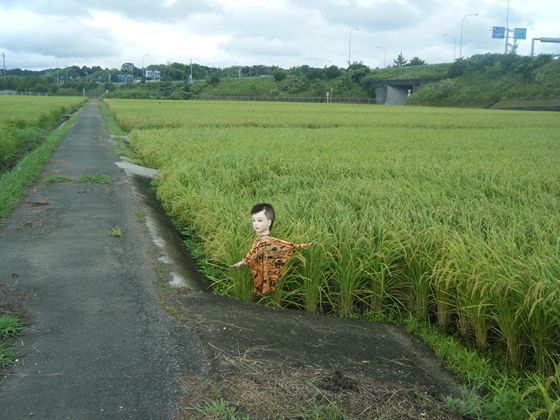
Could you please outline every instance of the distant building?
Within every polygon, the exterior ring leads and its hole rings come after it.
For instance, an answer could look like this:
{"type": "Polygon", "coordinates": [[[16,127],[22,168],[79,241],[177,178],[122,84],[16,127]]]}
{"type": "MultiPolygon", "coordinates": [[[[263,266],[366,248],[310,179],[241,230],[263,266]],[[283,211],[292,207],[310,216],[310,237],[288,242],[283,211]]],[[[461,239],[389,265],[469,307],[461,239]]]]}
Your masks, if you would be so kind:
{"type": "Polygon", "coordinates": [[[146,70],[145,73],[145,78],[151,80],[160,80],[161,75],[160,71],[156,70],[146,70]]]}
{"type": "Polygon", "coordinates": [[[130,75],[122,75],[122,74],[116,76],[116,83],[127,83],[132,81],[133,79],[134,78],[130,75]]]}

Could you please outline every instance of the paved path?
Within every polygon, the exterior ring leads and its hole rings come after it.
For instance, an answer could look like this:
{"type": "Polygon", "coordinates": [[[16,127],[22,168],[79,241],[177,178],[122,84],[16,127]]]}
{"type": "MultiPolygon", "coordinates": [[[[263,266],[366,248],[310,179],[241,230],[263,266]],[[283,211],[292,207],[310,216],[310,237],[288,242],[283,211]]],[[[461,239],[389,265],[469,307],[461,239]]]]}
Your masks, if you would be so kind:
{"type": "Polygon", "coordinates": [[[0,418],[80,419],[105,418],[165,419],[174,417],[175,401],[179,391],[176,380],[180,373],[187,371],[198,372],[202,365],[201,351],[196,339],[183,327],[178,326],[159,308],[153,268],[143,226],[137,219],[137,200],[124,172],[115,165],[116,158],[108,145],[108,138],[95,101],[89,101],[81,111],[79,118],[43,172],[42,178],[0,229],[0,287],[21,295],[30,326],[21,340],[24,358],[8,376],[0,380],[0,418]],[[112,185],[79,183],[47,184],[44,177],[57,175],[75,178],[100,172],[112,178],[112,185]],[[112,227],[119,227],[123,233],[120,239],[111,235],[112,227]]]}

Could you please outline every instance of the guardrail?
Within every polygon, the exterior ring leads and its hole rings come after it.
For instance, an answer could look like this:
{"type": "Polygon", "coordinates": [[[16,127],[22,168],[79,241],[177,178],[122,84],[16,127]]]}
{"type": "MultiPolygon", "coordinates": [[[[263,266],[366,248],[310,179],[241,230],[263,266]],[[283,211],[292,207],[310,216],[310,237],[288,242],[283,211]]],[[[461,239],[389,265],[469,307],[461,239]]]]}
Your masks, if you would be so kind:
{"type": "Polygon", "coordinates": [[[20,92],[12,90],[2,90],[0,93],[1,96],[48,96],[48,92],[26,92],[28,91],[20,92]]]}
{"type": "MultiPolygon", "coordinates": [[[[283,102],[297,102],[320,103],[327,103],[327,97],[287,97],[265,96],[223,96],[201,95],[193,96],[193,99],[202,100],[213,100],[236,101],[260,101],[283,102]]],[[[363,98],[341,97],[330,97],[328,103],[338,103],[359,104],[376,104],[375,98],[363,98]]]]}

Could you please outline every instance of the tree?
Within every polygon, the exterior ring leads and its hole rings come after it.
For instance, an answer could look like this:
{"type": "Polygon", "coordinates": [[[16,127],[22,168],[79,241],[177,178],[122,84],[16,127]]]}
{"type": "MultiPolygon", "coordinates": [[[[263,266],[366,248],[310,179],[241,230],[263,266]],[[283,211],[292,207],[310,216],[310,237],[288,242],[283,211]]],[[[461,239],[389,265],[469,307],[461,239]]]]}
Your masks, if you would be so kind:
{"type": "Polygon", "coordinates": [[[125,74],[133,74],[135,67],[133,63],[126,62],[128,63],[123,63],[121,67],[121,71],[125,74]]]}
{"type": "Polygon", "coordinates": [[[328,79],[334,79],[338,77],[342,74],[342,71],[335,65],[331,65],[324,70],[325,74],[328,79]]]}
{"type": "Polygon", "coordinates": [[[401,50],[401,52],[393,62],[393,67],[402,67],[407,65],[407,61],[403,55],[401,50]]]}
{"type": "Polygon", "coordinates": [[[190,84],[186,82],[182,82],[175,85],[174,89],[171,93],[169,97],[171,99],[181,99],[183,100],[192,99],[191,85],[190,84]]]}
{"type": "Polygon", "coordinates": [[[518,44],[518,40],[516,39],[514,39],[514,41],[512,45],[511,46],[510,54],[516,55],[518,50],[519,45],[518,44]]]}
{"type": "Polygon", "coordinates": [[[361,62],[359,63],[354,63],[348,67],[348,73],[353,81],[356,83],[360,84],[362,80],[369,72],[369,68],[361,62]]]}
{"type": "Polygon", "coordinates": [[[212,74],[209,79],[209,84],[212,86],[217,86],[220,82],[220,78],[218,74],[212,74]]]}
{"type": "Polygon", "coordinates": [[[275,81],[279,82],[285,79],[286,79],[287,75],[285,71],[281,70],[276,70],[273,75],[275,81]]]}
{"type": "Polygon", "coordinates": [[[448,72],[448,76],[449,78],[453,78],[458,77],[463,75],[467,66],[466,61],[465,59],[461,58],[460,58],[450,65],[448,72]]]}
{"type": "Polygon", "coordinates": [[[309,68],[305,73],[305,77],[309,80],[323,79],[324,78],[324,74],[322,69],[316,68],[309,68]]]}
{"type": "Polygon", "coordinates": [[[406,65],[406,66],[410,66],[425,65],[426,63],[427,62],[423,60],[418,57],[413,57],[406,65]]]}

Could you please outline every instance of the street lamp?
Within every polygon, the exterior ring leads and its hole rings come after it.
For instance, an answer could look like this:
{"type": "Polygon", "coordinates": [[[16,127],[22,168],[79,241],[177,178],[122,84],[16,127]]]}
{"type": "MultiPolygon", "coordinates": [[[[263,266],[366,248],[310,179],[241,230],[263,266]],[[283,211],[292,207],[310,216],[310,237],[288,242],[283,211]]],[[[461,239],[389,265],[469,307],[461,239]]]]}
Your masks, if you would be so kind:
{"type": "Polygon", "coordinates": [[[384,50],[383,51],[383,68],[387,67],[386,66],[386,49],[384,47],[378,46],[373,47],[375,48],[384,50]]]}
{"type": "Polygon", "coordinates": [[[468,14],[464,16],[463,17],[461,20],[461,29],[460,36],[459,55],[460,60],[462,57],[462,50],[463,32],[463,27],[464,21],[467,17],[472,16],[477,16],[480,14],[476,13],[474,14],[468,14]]]}
{"type": "Polygon", "coordinates": [[[349,33],[349,41],[348,58],[348,66],[352,65],[351,64],[351,37],[352,33],[354,30],[358,30],[359,32],[359,28],[355,27],[351,29],[349,33]]]}
{"type": "Polygon", "coordinates": [[[455,61],[456,57],[456,44],[455,37],[451,35],[447,34],[443,34],[444,37],[448,37],[452,39],[453,43],[453,61],[455,61]]]}

